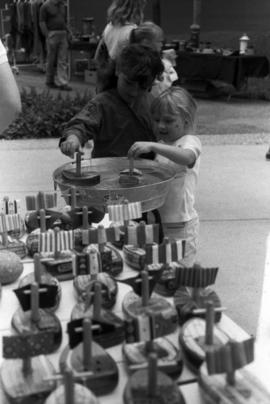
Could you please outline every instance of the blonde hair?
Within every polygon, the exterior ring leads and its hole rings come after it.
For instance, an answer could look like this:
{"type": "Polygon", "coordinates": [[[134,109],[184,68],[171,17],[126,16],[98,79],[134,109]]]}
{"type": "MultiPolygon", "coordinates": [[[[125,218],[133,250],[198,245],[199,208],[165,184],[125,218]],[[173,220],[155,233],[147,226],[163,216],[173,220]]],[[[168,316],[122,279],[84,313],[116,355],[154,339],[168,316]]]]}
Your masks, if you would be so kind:
{"type": "Polygon", "coordinates": [[[151,110],[152,114],[156,113],[160,115],[164,114],[177,115],[181,114],[185,121],[188,129],[192,129],[195,123],[195,121],[197,106],[196,102],[192,96],[188,91],[181,87],[177,86],[172,86],[159,95],[159,96],[154,99],[151,105],[151,110]]]}
{"type": "Polygon", "coordinates": [[[147,0],[114,0],[108,9],[107,14],[107,20],[114,25],[123,25],[127,22],[134,23],[138,25],[143,21],[144,15],[144,9],[147,0]]]}

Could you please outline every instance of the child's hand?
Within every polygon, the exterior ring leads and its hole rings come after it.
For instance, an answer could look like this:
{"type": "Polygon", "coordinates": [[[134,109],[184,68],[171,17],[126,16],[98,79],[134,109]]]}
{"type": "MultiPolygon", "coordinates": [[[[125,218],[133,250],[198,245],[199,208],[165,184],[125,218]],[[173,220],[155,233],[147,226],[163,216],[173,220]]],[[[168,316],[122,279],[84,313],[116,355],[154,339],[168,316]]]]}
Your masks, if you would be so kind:
{"type": "Polygon", "coordinates": [[[72,158],[74,157],[74,153],[77,152],[81,152],[83,155],[83,151],[79,140],[76,135],[69,135],[66,140],[61,143],[60,146],[61,152],[66,155],[72,158]]]}
{"type": "Polygon", "coordinates": [[[154,143],[150,142],[135,142],[130,148],[128,152],[128,157],[131,158],[137,158],[139,155],[151,152],[152,150],[153,152],[153,147],[154,143]]]}

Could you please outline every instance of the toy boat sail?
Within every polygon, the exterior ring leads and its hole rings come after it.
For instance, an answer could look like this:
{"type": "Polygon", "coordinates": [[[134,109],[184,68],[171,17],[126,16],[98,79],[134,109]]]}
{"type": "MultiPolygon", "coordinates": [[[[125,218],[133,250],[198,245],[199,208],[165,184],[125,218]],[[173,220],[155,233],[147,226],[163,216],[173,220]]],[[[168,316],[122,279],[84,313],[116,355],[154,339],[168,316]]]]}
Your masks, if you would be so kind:
{"type": "Polygon", "coordinates": [[[57,287],[54,285],[44,285],[33,282],[32,284],[19,288],[14,291],[20,303],[21,307],[12,315],[12,326],[17,333],[21,335],[30,334],[28,333],[35,334],[44,331],[48,331],[54,334],[54,343],[52,352],[58,349],[61,344],[62,338],[62,330],[60,321],[55,314],[44,310],[54,305],[57,292],[57,287]]]}
{"type": "Polygon", "coordinates": [[[130,284],[134,283],[136,292],[132,291],[128,292],[124,297],[122,303],[123,311],[127,318],[136,319],[138,315],[148,313],[154,316],[157,327],[158,327],[166,333],[174,332],[177,326],[177,314],[176,310],[166,299],[154,294],[150,294],[149,285],[149,279],[153,287],[155,280],[151,274],[144,270],[140,272],[140,276],[134,279],[122,280],[120,281],[122,282],[130,284]],[[139,289],[140,293],[137,294],[139,289]]]}
{"type": "Polygon", "coordinates": [[[223,346],[214,348],[207,349],[206,354],[206,363],[200,368],[199,383],[203,398],[207,403],[212,404],[226,403],[227,404],[242,404],[246,403],[255,404],[268,404],[270,401],[270,392],[256,378],[252,373],[242,368],[250,363],[254,360],[254,338],[250,338],[242,342],[230,341],[223,346]]]}
{"type": "Polygon", "coordinates": [[[21,230],[21,221],[19,213],[14,213],[10,214],[0,213],[0,251],[7,250],[15,253],[21,258],[25,258],[27,251],[25,243],[16,238],[10,236],[10,234],[22,231],[21,230]]]}
{"type": "Polygon", "coordinates": [[[93,302],[91,297],[89,293],[89,301],[79,303],[75,305],[71,313],[71,320],[80,320],[84,318],[91,318],[93,322],[97,321],[100,327],[98,331],[95,335],[99,337],[98,341],[103,347],[107,347],[119,344],[119,343],[123,342],[125,336],[124,329],[124,325],[123,320],[119,318],[116,314],[106,309],[102,308],[102,286],[100,282],[96,282],[94,287],[94,291],[90,292],[93,296],[93,302]]]}
{"type": "Polygon", "coordinates": [[[116,386],[118,382],[118,367],[113,359],[100,345],[93,341],[93,330],[98,329],[99,325],[98,324],[94,325],[89,318],[83,318],[83,327],[74,328],[74,331],[80,334],[74,339],[74,334],[69,334],[69,345],[62,352],[60,359],[60,370],[63,371],[69,369],[76,373],[80,372],[91,371],[93,374],[85,380],[85,378],[79,379],[78,381],[86,386],[97,395],[109,394],[116,386]]]}
{"type": "Polygon", "coordinates": [[[53,227],[54,222],[57,220],[60,215],[60,213],[57,207],[57,196],[56,192],[46,192],[40,191],[34,195],[26,195],[25,199],[26,207],[27,212],[25,216],[25,223],[29,233],[37,229],[42,229],[43,232],[53,227]],[[43,211],[44,214],[41,218],[40,211],[43,211]]]}
{"type": "MultiPolygon", "coordinates": [[[[195,316],[204,317],[205,313],[196,311],[196,309],[205,308],[208,301],[212,301],[215,308],[221,307],[221,302],[217,294],[208,286],[215,283],[216,278],[218,271],[218,267],[204,268],[197,264],[195,264],[192,268],[179,267],[177,270],[177,289],[174,295],[174,303],[178,312],[179,324],[181,325],[186,321],[195,316]]],[[[215,322],[220,321],[222,312],[217,310],[215,312],[215,322]]]]}
{"type": "Polygon", "coordinates": [[[42,397],[45,398],[55,387],[55,382],[44,380],[52,375],[56,372],[52,364],[45,355],[49,354],[53,350],[55,342],[53,333],[47,331],[43,331],[33,334],[29,334],[13,336],[3,336],[3,354],[4,360],[1,366],[0,372],[2,385],[6,395],[11,402],[15,402],[23,404],[36,404],[42,397]]]}
{"type": "Polygon", "coordinates": [[[211,347],[219,347],[226,344],[229,340],[229,338],[224,332],[214,325],[215,310],[224,310],[224,308],[215,308],[212,302],[210,300],[206,305],[206,309],[198,309],[202,312],[206,312],[206,316],[205,319],[194,317],[184,323],[180,331],[179,338],[179,343],[183,350],[184,359],[188,367],[195,373],[196,373],[203,362],[205,360],[206,350],[211,347]]]}
{"type": "Polygon", "coordinates": [[[60,280],[67,280],[72,279],[72,260],[74,244],[74,230],[67,231],[61,230],[57,227],[52,230],[45,231],[39,234],[39,241],[38,250],[43,257],[42,262],[45,266],[47,271],[60,280]]]}
{"type": "Polygon", "coordinates": [[[102,268],[101,256],[99,250],[92,244],[87,253],[77,253],[74,258],[73,265],[73,269],[74,279],[73,283],[78,301],[78,305],[81,305],[84,311],[84,306],[89,306],[92,302],[92,295],[91,293],[94,289],[95,283],[98,282],[102,285],[102,306],[105,308],[111,308],[115,303],[118,290],[118,285],[114,278],[105,272],[101,272],[102,268]]]}
{"type": "Polygon", "coordinates": [[[46,400],[44,404],[93,404],[98,404],[98,401],[94,394],[87,388],[81,384],[75,383],[76,379],[81,378],[86,378],[93,374],[90,372],[85,372],[74,375],[72,371],[67,369],[61,374],[56,375],[45,379],[51,381],[60,381],[64,384],[62,384],[54,390],[46,400]]]}
{"type": "Polygon", "coordinates": [[[155,353],[157,357],[157,363],[158,369],[173,377],[178,377],[182,371],[183,363],[181,351],[177,348],[172,343],[168,338],[164,337],[166,334],[165,330],[161,330],[156,324],[154,316],[144,313],[142,315],[138,315],[136,319],[130,319],[126,320],[126,341],[123,345],[122,349],[129,372],[133,372],[146,367],[149,357],[153,353],[155,353]]]}
{"type": "Polygon", "coordinates": [[[181,404],[185,404],[185,401],[177,384],[167,375],[159,370],[157,366],[157,356],[153,353],[149,355],[148,366],[134,373],[129,379],[125,388],[123,397],[125,404],[147,404],[160,403],[181,404]]]}
{"type": "Polygon", "coordinates": [[[36,252],[34,255],[34,272],[28,274],[19,280],[19,284],[18,287],[20,288],[33,283],[35,281],[38,285],[43,284],[53,285],[57,287],[57,293],[55,297],[55,301],[53,305],[49,308],[45,310],[52,311],[56,311],[59,306],[62,292],[61,290],[61,286],[59,281],[49,273],[42,268],[41,263],[40,255],[36,252]]]}

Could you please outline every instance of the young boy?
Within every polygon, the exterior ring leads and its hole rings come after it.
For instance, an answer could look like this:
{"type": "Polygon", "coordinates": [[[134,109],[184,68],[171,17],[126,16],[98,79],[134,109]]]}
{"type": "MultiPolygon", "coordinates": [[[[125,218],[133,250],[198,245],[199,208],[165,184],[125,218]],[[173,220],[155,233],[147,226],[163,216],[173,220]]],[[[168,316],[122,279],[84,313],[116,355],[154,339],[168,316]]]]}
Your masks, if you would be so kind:
{"type": "Polygon", "coordinates": [[[129,149],[135,141],[156,141],[152,125],[149,102],[149,92],[156,77],[160,75],[163,71],[163,65],[158,52],[137,44],[130,44],[124,48],[116,62],[117,88],[112,89],[99,93],[92,99],[88,103],[81,111],[67,123],[59,145],[62,152],[71,157],[89,140],[92,139],[94,143],[93,157],[119,157],[126,156],[129,149]]]}

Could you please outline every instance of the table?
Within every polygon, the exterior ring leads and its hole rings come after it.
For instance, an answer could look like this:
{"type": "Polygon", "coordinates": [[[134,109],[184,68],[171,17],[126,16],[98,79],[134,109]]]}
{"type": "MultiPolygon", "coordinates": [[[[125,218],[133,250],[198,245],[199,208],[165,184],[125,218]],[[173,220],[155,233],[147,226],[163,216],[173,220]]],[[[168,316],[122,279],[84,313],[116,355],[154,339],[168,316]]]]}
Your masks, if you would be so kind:
{"type": "MultiPolygon", "coordinates": [[[[72,281],[65,281],[61,283],[62,289],[62,296],[60,304],[56,314],[61,321],[63,332],[63,340],[59,349],[48,357],[58,371],[58,364],[59,356],[63,349],[67,344],[66,325],[70,318],[70,313],[75,303],[75,300],[72,281]]],[[[0,302],[0,352],[2,352],[2,336],[11,334],[11,317],[19,305],[16,297],[12,290],[17,288],[18,281],[9,285],[3,286],[2,295],[0,302]]],[[[109,354],[113,357],[117,364],[119,371],[119,383],[111,394],[98,397],[100,404],[123,404],[122,395],[123,397],[123,391],[127,381],[127,374],[122,354],[121,344],[108,349],[109,354]]],[[[187,404],[203,404],[198,385],[194,381],[195,375],[184,366],[184,369],[178,380],[182,382],[187,382],[180,387],[187,404]]],[[[243,330],[228,317],[223,314],[222,319],[218,326],[222,329],[231,337],[239,341],[248,338],[248,334],[243,330]]],[[[119,290],[113,312],[123,319],[124,317],[121,307],[123,296],[131,290],[129,286],[118,282],[119,290]]],[[[23,259],[24,269],[23,276],[33,271],[33,260],[29,258],[23,259]]],[[[125,264],[124,270],[118,277],[122,278],[134,276],[138,273],[125,264]]],[[[179,327],[176,331],[168,336],[172,343],[178,346],[178,341],[179,327]]],[[[8,404],[7,400],[0,388],[0,404],[8,404]]],[[[0,353],[0,367],[3,360],[0,353]]],[[[103,224],[106,224],[106,217],[103,224]]],[[[167,299],[172,302],[172,298],[167,299]]]]}
{"type": "Polygon", "coordinates": [[[197,80],[208,81],[215,80],[227,83],[231,85],[236,89],[239,90],[248,77],[266,77],[269,73],[269,62],[266,56],[252,55],[224,56],[217,54],[210,54],[186,52],[179,52],[176,61],[177,65],[175,67],[179,77],[189,80],[197,80]]]}

